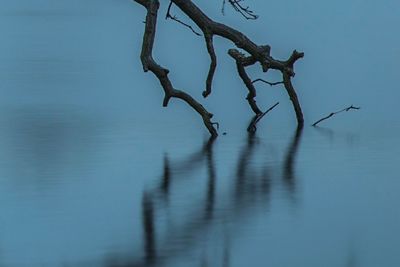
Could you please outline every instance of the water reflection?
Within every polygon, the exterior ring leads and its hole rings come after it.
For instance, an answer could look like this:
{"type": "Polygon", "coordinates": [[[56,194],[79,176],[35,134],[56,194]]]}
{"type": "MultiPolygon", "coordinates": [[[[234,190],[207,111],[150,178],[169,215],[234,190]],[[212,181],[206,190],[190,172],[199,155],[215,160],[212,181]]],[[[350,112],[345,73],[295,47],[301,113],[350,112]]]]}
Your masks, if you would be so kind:
{"type": "Polygon", "coordinates": [[[319,126],[314,126],[316,127],[313,127],[320,135],[329,140],[329,142],[332,146],[337,140],[335,139],[344,139],[349,146],[354,146],[359,140],[359,136],[360,135],[349,132],[339,133],[336,131],[332,130],[332,129],[319,126]]]}
{"type": "Polygon", "coordinates": [[[0,155],[9,164],[3,164],[2,171],[6,171],[9,177],[13,177],[12,181],[16,181],[25,186],[34,183],[52,183],[55,179],[68,174],[69,168],[86,168],[85,164],[89,158],[93,157],[93,148],[97,135],[100,120],[95,121],[92,117],[83,114],[74,110],[63,107],[50,107],[35,108],[27,107],[20,109],[7,110],[9,117],[1,118],[0,122],[2,127],[0,143],[2,147],[3,154],[0,155]],[[14,164],[9,167],[10,163],[14,164]]]}
{"type": "Polygon", "coordinates": [[[292,141],[287,150],[285,159],[283,167],[283,180],[287,190],[288,193],[289,191],[289,196],[293,196],[295,194],[296,190],[296,184],[295,169],[294,171],[296,157],[303,132],[301,128],[297,128],[295,133],[292,139],[292,141]]]}
{"type": "MultiPolygon", "coordinates": [[[[131,257],[129,261],[122,264],[118,261],[108,261],[109,266],[176,266],[175,262],[180,259],[196,253],[193,251],[202,251],[197,257],[195,266],[215,266],[212,262],[219,261],[218,266],[230,266],[232,252],[230,242],[237,235],[237,231],[223,227],[224,231],[222,236],[209,237],[208,233],[212,232],[217,228],[232,222],[240,224],[242,220],[266,211],[265,206],[271,205],[269,199],[274,188],[279,191],[280,183],[287,188],[288,199],[297,199],[292,196],[296,193],[296,179],[295,164],[297,152],[301,140],[302,130],[297,128],[290,142],[283,159],[275,164],[265,163],[261,168],[251,164],[255,157],[260,157],[257,151],[262,150],[258,138],[254,132],[248,133],[246,142],[239,152],[233,177],[226,188],[217,189],[217,166],[214,157],[214,151],[217,140],[209,139],[199,149],[180,161],[171,161],[169,156],[165,155],[158,186],[143,192],[142,202],[143,256],[131,257]],[[206,166],[206,185],[203,192],[204,196],[201,203],[190,205],[190,211],[186,211],[185,215],[177,218],[163,218],[173,213],[165,210],[178,209],[183,207],[170,205],[170,199],[183,192],[171,190],[172,187],[185,191],[185,187],[176,186],[181,182],[187,181],[188,171],[197,173],[196,177],[201,177],[201,171],[206,166]],[[222,249],[219,256],[210,258],[206,255],[212,253],[201,247],[211,247],[217,243],[222,249]]],[[[114,254],[111,258],[117,259],[114,254]]]]}

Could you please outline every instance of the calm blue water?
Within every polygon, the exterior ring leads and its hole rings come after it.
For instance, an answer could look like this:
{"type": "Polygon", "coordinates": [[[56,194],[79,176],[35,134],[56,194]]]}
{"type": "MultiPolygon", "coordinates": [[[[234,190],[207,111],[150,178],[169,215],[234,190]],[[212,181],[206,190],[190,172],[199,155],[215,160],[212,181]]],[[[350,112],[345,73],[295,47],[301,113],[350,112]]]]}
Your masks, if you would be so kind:
{"type": "MultiPolygon", "coordinates": [[[[258,96],[261,107],[267,107],[280,100],[280,105],[262,120],[255,135],[247,135],[246,128],[252,114],[244,99],[246,93],[235,72],[235,66],[225,54],[228,43],[216,41],[221,56],[213,96],[202,103],[214,113],[224,135],[211,141],[199,118],[181,102],[173,101],[168,109],[160,107],[163,97],[158,83],[151,74],[143,74],[139,60],[144,10],[130,1],[117,0],[57,1],[1,0],[0,8],[0,266],[13,267],[60,266],[166,266],[173,267],[202,266],[357,267],[400,267],[400,209],[399,179],[400,125],[396,106],[399,95],[396,77],[400,42],[393,32],[398,19],[393,12],[400,5],[390,1],[384,4],[354,2],[350,5],[343,2],[299,6],[293,3],[270,3],[277,13],[268,13],[269,5],[255,0],[259,13],[271,14],[254,23],[246,24],[230,13],[224,19],[213,5],[205,6],[214,16],[237,25],[262,42],[270,41],[278,56],[285,57],[294,48],[306,51],[306,58],[299,63],[295,82],[305,111],[307,125],[330,112],[352,104],[362,106],[362,110],[340,114],[316,128],[306,126],[302,132],[296,131],[294,117],[288,98],[281,89],[260,86],[258,96]],[[292,15],[277,28],[273,24],[285,11],[292,15]],[[285,31],[293,30],[293,22],[300,28],[294,35],[286,36],[285,31]],[[325,11],[336,11],[327,18],[325,11]],[[266,36],[263,24],[269,24],[266,36]],[[337,58],[346,58],[345,64],[337,58]]],[[[171,22],[160,26],[157,58],[172,70],[171,77],[176,84],[201,99],[208,62],[204,44],[183,28],[171,22]],[[180,45],[180,55],[173,56],[174,45],[180,45]],[[180,37],[188,41],[182,47],[180,37]]],[[[255,69],[250,72],[255,78],[261,75],[255,69]]]]}

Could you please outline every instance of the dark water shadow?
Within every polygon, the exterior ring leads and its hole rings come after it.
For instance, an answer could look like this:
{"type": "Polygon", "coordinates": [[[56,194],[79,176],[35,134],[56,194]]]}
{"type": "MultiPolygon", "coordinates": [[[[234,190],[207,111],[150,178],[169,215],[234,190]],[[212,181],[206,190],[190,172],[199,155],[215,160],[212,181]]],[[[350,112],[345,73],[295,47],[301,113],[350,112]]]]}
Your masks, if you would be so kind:
{"type": "Polygon", "coordinates": [[[95,118],[92,114],[88,114],[78,108],[66,107],[42,106],[44,107],[26,107],[18,109],[10,109],[8,114],[4,115],[0,121],[2,148],[3,153],[7,153],[8,172],[10,177],[13,177],[13,183],[19,186],[25,187],[30,185],[49,184],[56,185],[61,183],[54,183],[53,180],[60,178],[65,178],[66,174],[70,168],[77,166],[82,166],[96,156],[99,140],[99,134],[103,127],[105,122],[100,118],[95,118]]]}
{"type": "Polygon", "coordinates": [[[332,129],[319,126],[316,126],[312,128],[326,139],[329,140],[329,144],[333,145],[337,143],[338,141],[343,140],[345,141],[347,145],[352,146],[358,143],[360,136],[357,134],[349,132],[342,132],[336,131],[332,129]]]}
{"type": "MultiPolygon", "coordinates": [[[[210,228],[222,221],[233,222],[239,222],[244,218],[250,218],[260,212],[260,206],[264,210],[270,203],[269,199],[276,185],[272,180],[280,179],[287,188],[288,195],[296,195],[296,181],[295,162],[302,135],[302,129],[297,129],[287,149],[283,160],[276,166],[266,166],[260,169],[251,165],[253,157],[256,157],[259,149],[256,133],[252,132],[248,133],[247,139],[239,154],[231,185],[217,192],[216,184],[217,180],[217,168],[214,158],[214,150],[215,140],[211,139],[206,142],[197,150],[182,161],[171,162],[167,154],[164,158],[164,162],[158,186],[143,193],[142,202],[142,219],[143,239],[142,256],[135,257],[136,253],[122,258],[116,255],[109,255],[106,266],[114,267],[157,266],[164,266],[170,264],[175,259],[187,255],[197,247],[210,228]],[[172,186],[183,180],[182,173],[175,170],[197,172],[203,168],[207,168],[207,185],[204,191],[203,204],[195,205],[189,215],[180,219],[179,225],[171,225],[159,227],[158,223],[160,214],[170,208],[168,204],[172,186]],[[229,199],[223,203],[219,202],[218,210],[215,206],[218,199],[229,199]]],[[[222,266],[230,266],[231,260],[230,243],[237,233],[227,232],[221,257],[222,266]]],[[[206,257],[202,257],[198,259],[200,266],[208,266],[206,257]]]]}

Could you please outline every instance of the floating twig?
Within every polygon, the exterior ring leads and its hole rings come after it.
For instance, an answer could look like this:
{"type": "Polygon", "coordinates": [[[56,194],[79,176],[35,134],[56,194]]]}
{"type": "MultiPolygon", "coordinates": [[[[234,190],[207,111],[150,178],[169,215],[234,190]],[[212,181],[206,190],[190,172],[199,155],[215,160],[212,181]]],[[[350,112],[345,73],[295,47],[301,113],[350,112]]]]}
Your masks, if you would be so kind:
{"type": "Polygon", "coordinates": [[[362,107],[355,107],[352,105],[348,107],[338,111],[330,113],[330,114],[325,117],[322,118],[317,121],[313,124],[311,125],[314,126],[318,126],[316,125],[323,121],[326,120],[331,117],[339,113],[346,111],[346,112],[352,110],[358,110],[362,107]]]}

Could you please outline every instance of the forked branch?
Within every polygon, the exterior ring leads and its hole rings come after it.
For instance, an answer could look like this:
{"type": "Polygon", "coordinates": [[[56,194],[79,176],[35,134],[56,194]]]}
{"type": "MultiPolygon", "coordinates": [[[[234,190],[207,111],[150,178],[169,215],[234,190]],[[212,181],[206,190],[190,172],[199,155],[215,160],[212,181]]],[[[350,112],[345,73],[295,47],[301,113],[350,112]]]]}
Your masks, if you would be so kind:
{"type": "Polygon", "coordinates": [[[163,103],[163,106],[167,106],[170,99],[174,97],[183,100],[193,108],[196,112],[200,114],[206,127],[212,136],[217,136],[218,134],[211,121],[213,114],[209,113],[203,106],[188,94],[173,87],[172,83],[168,77],[169,70],[162,67],[155,62],[152,55],[154,43],[159,5],[159,0],[150,0],[146,1],[142,0],[134,0],[138,3],[143,5],[147,10],[145,32],[144,32],[141,58],[143,67],[145,72],[150,71],[159,79],[160,83],[164,90],[165,95],[163,103]]]}
{"type": "Polygon", "coordinates": [[[171,15],[171,10],[173,2],[171,1],[167,9],[167,11],[165,19],[171,19],[184,26],[185,27],[190,29],[195,35],[200,36],[202,35],[196,31],[192,26],[184,22],[177,18],[177,16],[173,15],[171,15]]]}
{"type": "MultiPolygon", "coordinates": [[[[255,115],[265,115],[258,107],[255,100],[256,94],[254,83],[258,81],[263,81],[271,85],[283,84],[292,102],[296,115],[298,126],[302,127],[304,123],[303,116],[299,101],[291,80],[295,76],[294,65],[296,61],[304,56],[304,53],[298,52],[294,50],[290,57],[285,61],[275,59],[270,55],[271,49],[269,45],[257,45],[241,32],[221,23],[216,22],[211,19],[196,5],[190,0],[170,0],[166,17],[174,20],[196,32],[189,24],[184,23],[171,14],[171,8],[172,4],[179,8],[190,20],[194,22],[204,35],[207,49],[211,61],[206,81],[206,88],[203,92],[204,97],[210,95],[212,90],[212,83],[217,65],[217,58],[214,47],[213,40],[213,36],[219,36],[231,41],[237,48],[228,50],[229,55],[235,59],[238,73],[248,90],[247,100],[255,115]],[[256,64],[259,63],[263,72],[266,72],[271,69],[280,71],[282,74],[282,82],[271,83],[261,79],[252,81],[246,72],[245,67],[256,64]]],[[[157,20],[157,14],[159,6],[159,0],[133,0],[143,6],[147,9],[146,24],[143,40],[141,58],[144,70],[153,72],[159,80],[164,90],[165,96],[163,105],[166,106],[170,98],[175,97],[181,99],[187,103],[201,115],[204,123],[212,136],[216,136],[217,132],[213,126],[211,120],[212,114],[208,112],[205,108],[188,94],[174,88],[168,76],[169,71],[156,63],[152,56],[157,20]]],[[[258,17],[246,6],[242,5],[242,0],[228,0],[229,4],[237,11],[248,19],[254,19],[258,17]]]]}
{"type": "MultiPolygon", "coordinates": [[[[258,15],[254,14],[254,13],[248,6],[244,6],[240,3],[244,1],[245,0],[228,0],[228,3],[232,6],[235,11],[239,13],[246,19],[250,20],[254,20],[258,18],[258,15]]],[[[222,9],[222,14],[225,14],[225,10],[226,0],[223,0],[222,9]]]]}

